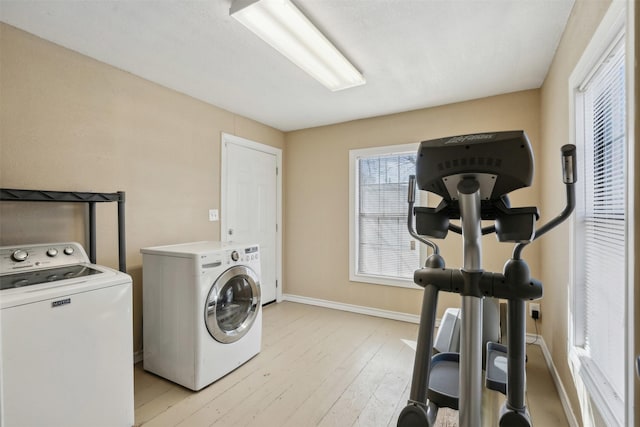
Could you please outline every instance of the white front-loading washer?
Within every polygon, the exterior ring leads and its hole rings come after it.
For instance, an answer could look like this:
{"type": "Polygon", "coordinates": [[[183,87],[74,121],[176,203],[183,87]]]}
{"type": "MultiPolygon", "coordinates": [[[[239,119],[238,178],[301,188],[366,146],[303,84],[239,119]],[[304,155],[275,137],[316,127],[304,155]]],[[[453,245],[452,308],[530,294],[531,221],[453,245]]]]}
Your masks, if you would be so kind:
{"type": "Polygon", "coordinates": [[[143,321],[144,369],[193,390],[199,390],[232,371],[259,353],[261,346],[262,324],[262,312],[260,298],[260,255],[258,245],[204,241],[200,242],[146,248],[140,249],[143,256],[143,321]]]}

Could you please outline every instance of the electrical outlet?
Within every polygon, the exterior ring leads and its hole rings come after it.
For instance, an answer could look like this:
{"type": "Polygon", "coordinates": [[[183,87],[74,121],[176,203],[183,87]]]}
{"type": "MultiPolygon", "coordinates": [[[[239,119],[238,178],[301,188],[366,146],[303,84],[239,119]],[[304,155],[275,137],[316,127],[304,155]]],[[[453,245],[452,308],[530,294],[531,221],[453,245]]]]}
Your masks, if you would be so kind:
{"type": "Polygon", "coordinates": [[[209,212],[209,221],[218,221],[219,219],[218,210],[216,209],[210,209],[209,212]]]}
{"type": "Polygon", "coordinates": [[[538,319],[541,317],[540,312],[540,304],[538,303],[529,303],[529,313],[531,318],[538,319]]]}

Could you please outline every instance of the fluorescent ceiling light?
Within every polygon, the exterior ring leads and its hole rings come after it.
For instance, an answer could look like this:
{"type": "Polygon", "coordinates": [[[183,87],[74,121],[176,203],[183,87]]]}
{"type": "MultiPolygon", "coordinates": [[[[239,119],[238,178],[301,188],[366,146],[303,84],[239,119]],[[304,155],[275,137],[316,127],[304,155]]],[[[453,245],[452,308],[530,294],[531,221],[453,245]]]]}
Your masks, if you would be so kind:
{"type": "Polygon", "coordinates": [[[302,13],[290,0],[235,0],[230,9],[230,14],[258,36],[332,91],[336,91],[364,84],[365,80],[362,75],[336,48],[302,13]]]}

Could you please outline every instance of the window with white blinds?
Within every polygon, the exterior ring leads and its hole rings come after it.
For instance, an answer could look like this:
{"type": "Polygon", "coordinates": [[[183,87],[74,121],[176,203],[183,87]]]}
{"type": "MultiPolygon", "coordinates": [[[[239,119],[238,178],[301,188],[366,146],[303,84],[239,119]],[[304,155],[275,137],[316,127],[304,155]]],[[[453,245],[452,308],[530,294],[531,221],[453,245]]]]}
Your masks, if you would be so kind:
{"type": "Polygon", "coordinates": [[[351,280],[383,284],[412,286],[413,273],[420,266],[420,254],[419,247],[407,231],[407,195],[409,175],[415,174],[416,146],[410,145],[411,151],[397,151],[407,146],[395,146],[351,151],[352,194],[351,273],[351,280]]]}
{"type": "Polygon", "coordinates": [[[626,127],[625,54],[623,38],[620,36],[578,89],[576,100],[577,145],[583,170],[581,182],[579,180],[577,215],[575,223],[575,263],[574,346],[578,349],[585,385],[592,396],[598,396],[595,400],[606,405],[601,409],[623,426],[625,393],[625,364],[627,249],[626,195],[627,181],[626,159],[627,143],[626,127]]]}

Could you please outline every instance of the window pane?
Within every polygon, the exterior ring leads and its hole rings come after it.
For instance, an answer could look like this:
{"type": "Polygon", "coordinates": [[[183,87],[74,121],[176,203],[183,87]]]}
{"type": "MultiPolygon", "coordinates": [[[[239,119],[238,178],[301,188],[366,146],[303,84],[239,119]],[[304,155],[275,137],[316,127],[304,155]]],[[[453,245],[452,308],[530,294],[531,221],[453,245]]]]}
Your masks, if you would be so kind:
{"type": "Polygon", "coordinates": [[[575,291],[581,295],[585,307],[578,307],[578,325],[584,338],[583,347],[589,356],[596,376],[601,376],[619,398],[624,400],[625,334],[626,242],[626,148],[624,47],[620,44],[599,68],[582,95],[584,110],[584,140],[579,142],[584,153],[584,178],[582,182],[583,204],[580,208],[580,220],[576,232],[580,234],[583,243],[576,250],[576,273],[580,280],[575,291]]]}
{"type": "Polygon", "coordinates": [[[376,158],[367,158],[365,159],[360,159],[359,163],[360,177],[360,181],[361,185],[372,184],[379,184],[379,160],[376,158]]]}
{"type": "Polygon", "coordinates": [[[358,246],[358,273],[382,276],[412,279],[414,270],[419,267],[419,251],[417,245],[410,244],[412,240],[406,228],[408,178],[415,173],[415,163],[416,155],[412,153],[361,157],[358,162],[359,171],[358,182],[358,210],[357,214],[359,238],[358,246]]]}

